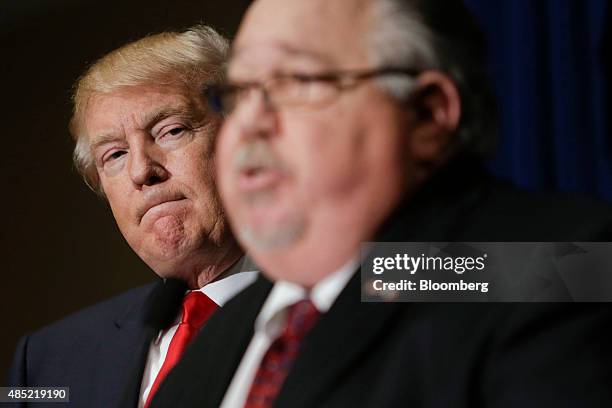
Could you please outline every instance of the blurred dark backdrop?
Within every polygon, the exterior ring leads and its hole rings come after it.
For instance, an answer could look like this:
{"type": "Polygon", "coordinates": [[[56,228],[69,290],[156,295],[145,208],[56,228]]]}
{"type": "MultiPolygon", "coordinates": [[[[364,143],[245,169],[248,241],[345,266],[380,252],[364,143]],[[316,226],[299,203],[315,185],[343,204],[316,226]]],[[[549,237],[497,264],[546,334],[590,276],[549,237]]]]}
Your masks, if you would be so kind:
{"type": "Polygon", "coordinates": [[[496,154],[491,163],[493,171],[528,189],[569,191],[591,195],[612,202],[612,0],[465,0],[481,24],[489,43],[489,66],[500,110],[501,136],[496,154]]]}
{"type": "Polygon", "coordinates": [[[199,22],[210,24],[226,36],[232,36],[249,1],[245,0],[176,0],[171,2],[160,0],[99,1],[87,0],[5,0],[0,3],[0,62],[2,83],[0,99],[2,123],[0,133],[4,148],[0,164],[0,173],[4,178],[1,205],[2,224],[1,235],[3,281],[0,291],[0,321],[5,322],[0,339],[0,378],[4,379],[16,342],[20,336],[60,318],[71,312],[153,279],[155,275],[132,252],[123,240],[105,203],[89,191],[71,165],[72,144],[67,129],[71,106],[69,97],[71,85],[88,64],[104,54],[131,40],[166,29],[182,29],[199,22]]]}
{"type": "MultiPolygon", "coordinates": [[[[6,372],[17,338],[71,312],[153,279],[154,275],[125,244],[105,203],[89,191],[71,166],[72,143],[65,127],[70,116],[69,88],[88,63],[128,41],[166,29],[181,29],[201,21],[213,26],[231,38],[250,0],[177,0],[172,2],[157,0],[104,1],[82,0],[5,0],[0,3],[0,19],[2,143],[5,149],[0,164],[4,188],[0,202],[4,228],[0,229],[4,278],[0,293],[0,314],[5,323],[0,341],[0,377],[6,372]]],[[[490,168],[526,188],[579,192],[612,201],[612,1],[603,0],[466,0],[488,37],[493,88],[500,107],[500,143],[490,168]]]]}

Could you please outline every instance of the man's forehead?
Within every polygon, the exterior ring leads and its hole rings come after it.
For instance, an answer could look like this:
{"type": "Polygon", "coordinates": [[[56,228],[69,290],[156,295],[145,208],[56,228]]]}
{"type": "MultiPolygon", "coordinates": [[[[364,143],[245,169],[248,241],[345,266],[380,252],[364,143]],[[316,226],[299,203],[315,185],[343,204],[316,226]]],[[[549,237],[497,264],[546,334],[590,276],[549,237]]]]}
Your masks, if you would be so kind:
{"type": "Polygon", "coordinates": [[[246,17],[244,22],[253,16],[266,15],[272,18],[279,17],[282,19],[292,15],[295,17],[301,16],[307,19],[314,15],[324,19],[330,18],[337,19],[344,16],[349,19],[353,19],[358,17],[369,11],[369,7],[375,0],[290,0],[255,0],[247,12],[246,17]],[[271,10],[277,13],[270,13],[271,10]]]}
{"type": "Polygon", "coordinates": [[[109,106],[116,106],[119,104],[126,107],[130,107],[134,110],[142,110],[145,108],[155,109],[156,105],[169,105],[188,104],[192,97],[192,92],[179,86],[148,84],[134,85],[122,86],[110,91],[93,93],[90,97],[87,106],[93,108],[94,113],[100,110],[108,109],[109,106]]]}
{"type": "Polygon", "coordinates": [[[334,65],[334,58],[316,49],[310,49],[305,46],[297,47],[283,41],[272,41],[258,44],[252,44],[242,47],[238,45],[232,49],[229,61],[229,70],[230,76],[235,73],[242,71],[253,74],[257,74],[256,70],[260,67],[267,71],[278,69],[282,71],[294,68],[303,71],[310,68],[315,69],[323,69],[334,65]]]}
{"type": "Polygon", "coordinates": [[[368,21],[370,0],[258,0],[251,7],[243,20],[234,44],[233,61],[237,61],[239,56],[252,48],[275,47],[289,59],[320,60],[340,60],[352,54],[363,54],[363,40],[368,21]]]}
{"type": "Polygon", "coordinates": [[[196,100],[180,90],[170,89],[164,89],[157,87],[133,87],[128,89],[121,89],[111,92],[92,95],[88,104],[85,116],[85,122],[90,141],[94,143],[119,137],[123,132],[125,126],[147,129],[165,118],[172,116],[196,116],[200,110],[196,105],[196,100]]]}

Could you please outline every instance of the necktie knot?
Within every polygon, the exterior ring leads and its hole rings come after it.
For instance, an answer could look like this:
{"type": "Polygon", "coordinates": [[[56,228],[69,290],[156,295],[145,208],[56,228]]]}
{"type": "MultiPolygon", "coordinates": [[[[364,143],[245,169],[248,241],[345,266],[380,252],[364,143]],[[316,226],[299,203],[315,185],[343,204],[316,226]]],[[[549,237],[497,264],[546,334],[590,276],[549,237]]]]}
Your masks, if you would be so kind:
{"type": "Polygon", "coordinates": [[[292,305],[288,308],[284,330],[282,336],[296,339],[299,341],[310,331],[316,322],[320,314],[312,302],[308,299],[303,299],[292,305]]]}
{"type": "Polygon", "coordinates": [[[200,328],[204,323],[217,308],[217,304],[202,292],[198,291],[192,291],[186,295],[183,301],[183,314],[181,324],[186,324],[195,328],[200,328]]]}

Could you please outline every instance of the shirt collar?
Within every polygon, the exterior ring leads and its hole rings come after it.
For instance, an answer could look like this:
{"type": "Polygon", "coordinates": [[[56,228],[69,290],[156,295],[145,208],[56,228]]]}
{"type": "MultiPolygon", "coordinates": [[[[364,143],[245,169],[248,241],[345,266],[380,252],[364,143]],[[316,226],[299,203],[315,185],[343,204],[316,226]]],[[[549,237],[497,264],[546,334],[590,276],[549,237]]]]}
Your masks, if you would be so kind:
{"type": "MultiPolygon", "coordinates": [[[[205,294],[219,306],[224,306],[224,304],[257,279],[258,272],[257,268],[250,258],[245,255],[224,273],[221,279],[208,284],[198,290],[205,294]]],[[[181,321],[182,313],[180,310],[172,325],[176,325],[181,321]]],[[[161,330],[158,335],[155,341],[158,344],[162,336],[168,330],[161,330]]],[[[186,294],[192,291],[190,289],[186,294]]]]}
{"type": "Polygon", "coordinates": [[[247,271],[243,272],[239,272],[218,281],[213,282],[199,289],[203,293],[220,306],[224,306],[225,303],[256,280],[258,272],[256,271],[247,271]]]}
{"type": "Polygon", "coordinates": [[[242,290],[255,281],[258,273],[255,266],[252,262],[249,257],[245,255],[226,271],[220,279],[210,283],[198,290],[206,295],[218,305],[223,306],[229,300],[242,290]]]}
{"type": "Polygon", "coordinates": [[[286,281],[277,281],[267,298],[259,314],[255,323],[255,332],[265,330],[272,338],[278,335],[284,323],[285,311],[291,305],[303,299],[311,298],[310,299],[319,312],[324,313],[328,311],[355,272],[359,263],[359,259],[352,259],[339,269],[319,282],[309,291],[305,288],[294,283],[286,281]]]}

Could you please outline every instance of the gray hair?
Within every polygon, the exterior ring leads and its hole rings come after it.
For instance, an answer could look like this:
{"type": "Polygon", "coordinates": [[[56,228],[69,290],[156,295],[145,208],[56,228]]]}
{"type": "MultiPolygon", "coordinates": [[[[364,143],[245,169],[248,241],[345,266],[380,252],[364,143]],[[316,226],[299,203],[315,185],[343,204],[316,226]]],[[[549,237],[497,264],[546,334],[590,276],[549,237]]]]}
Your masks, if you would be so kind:
{"type": "MultiPolygon", "coordinates": [[[[459,0],[376,0],[372,3],[370,27],[366,35],[370,61],[374,66],[407,67],[419,70],[439,70],[447,74],[457,85],[462,104],[462,115],[457,133],[462,144],[463,149],[481,156],[487,155],[493,148],[496,140],[497,126],[495,103],[489,88],[484,59],[486,45],[482,35],[469,12],[459,0]]],[[[389,77],[379,80],[379,85],[393,96],[404,101],[413,89],[414,81],[398,77],[389,77]]]]}
{"type": "Polygon", "coordinates": [[[209,26],[197,25],[183,32],[165,32],[148,36],[127,44],[107,54],[91,65],[75,84],[72,97],[74,108],[69,128],[76,145],[73,154],[73,161],[76,168],[83,177],[87,185],[96,192],[103,195],[94,161],[90,150],[89,139],[84,130],[84,118],[87,105],[93,95],[109,93],[124,87],[155,84],[171,85],[195,92],[200,91],[207,82],[219,81],[224,74],[229,46],[229,42],[209,26]]]}

